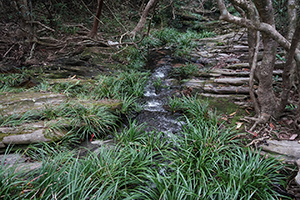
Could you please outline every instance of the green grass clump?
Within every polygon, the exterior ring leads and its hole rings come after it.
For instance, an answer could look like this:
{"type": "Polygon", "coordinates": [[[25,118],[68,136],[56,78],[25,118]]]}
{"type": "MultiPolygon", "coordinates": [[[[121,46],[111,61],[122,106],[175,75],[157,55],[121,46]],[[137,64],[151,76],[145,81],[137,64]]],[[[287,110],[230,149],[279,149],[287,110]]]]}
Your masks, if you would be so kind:
{"type": "Polygon", "coordinates": [[[16,72],[14,73],[6,73],[0,74],[0,93],[9,92],[20,92],[25,90],[27,88],[22,88],[21,84],[25,81],[30,79],[34,74],[35,73],[31,70],[23,69],[16,69],[16,72]]]}
{"type": "Polygon", "coordinates": [[[22,177],[21,179],[22,172],[18,171],[19,172],[16,171],[17,165],[6,165],[6,161],[7,155],[9,152],[11,148],[9,146],[6,151],[4,155],[0,160],[0,178],[1,176],[0,183],[0,199],[16,199],[18,193],[22,190],[22,186],[25,185],[26,181],[22,177]]]}
{"type": "Polygon", "coordinates": [[[47,120],[51,120],[49,126],[49,130],[61,130],[65,129],[70,131],[70,135],[77,138],[82,139],[88,139],[93,133],[96,138],[102,138],[112,131],[116,124],[119,118],[116,114],[112,113],[108,108],[100,105],[84,105],[84,104],[68,102],[69,103],[59,105],[57,108],[53,108],[49,107],[44,109],[38,115],[47,120]]]}
{"type": "Polygon", "coordinates": [[[146,83],[148,79],[149,75],[149,73],[144,72],[140,72],[132,70],[133,71],[119,73],[115,76],[99,76],[95,88],[93,92],[95,99],[108,98],[116,98],[118,99],[125,96],[129,96],[142,97],[144,93],[144,86],[146,83]]]}
{"type": "Polygon", "coordinates": [[[180,77],[182,79],[188,78],[190,77],[199,75],[200,71],[199,66],[194,64],[187,63],[178,67],[174,67],[172,71],[172,75],[178,77],[180,77]]]}
{"type": "Polygon", "coordinates": [[[205,32],[199,33],[195,31],[191,31],[189,30],[185,32],[180,32],[177,30],[173,28],[164,28],[164,29],[152,31],[148,39],[146,37],[142,43],[143,46],[150,47],[150,48],[164,46],[175,48],[174,56],[178,56],[183,57],[188,57],[193,48],[194,48],[198,45],[197,44],[196,40],[207,37],[211,37],[215,35],[213,32],[205,32]]]}
{"type": "Polygon", "coordinates": [[[216,125],[218,122],[218,117],[215,112],[211,111],[208,106],[208,102],[199,99],[195,96],[189,97],[184,96],[183,98],[179,98],[175,97],[174,98],[170,98],[168,104],[172,112],[182,112],[187,116],[190,121],[191,119],[193,123],[203,122],[207,122],[209,123],[207,126],[210,124],[216,125]]]}

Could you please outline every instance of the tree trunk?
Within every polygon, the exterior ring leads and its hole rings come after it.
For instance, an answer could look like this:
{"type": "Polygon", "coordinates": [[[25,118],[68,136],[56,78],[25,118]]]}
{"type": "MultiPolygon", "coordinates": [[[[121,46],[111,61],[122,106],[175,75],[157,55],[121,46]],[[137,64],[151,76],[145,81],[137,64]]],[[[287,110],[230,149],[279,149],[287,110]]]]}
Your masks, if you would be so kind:
{"type": "Polygon", "coordinates": [[[100,18],[103,5],[103,1],[105,0],[98,0],[98,4],[96,16],[94,18],[93,26],[89,34],[87,35],[90,37],[95,37],[97,34],[98,30],[99,18],[100,18]]]}
{"type": "Polygon", "coordinates": [[[146,19],[151,9],[155,7],[159,0],[149,0],[148,4],[146,6],[138,23],[131,33],[131,35],[135,36],[137,32],[141,32],[145,25],[146,21],[146,19]]]}
{"type": "MultiPolygon", "coordinates": [[[[283,84],[282,82],[283,87],[283,91],[281,97],[280,112],[282,113],[284,110],[287,104],[290,90],[291,86],[290,75],[291,77],[291,70],[293,67],[293,62],[296,48],[297,48],[300,38],[300,21],[299,19],[297,25],[296,23],[296,27],[294,30],[294,34],[293,36],[290,50],[288,51],[287,60],[285,64],[283,75],[283,84]]],[[[300,105],[298,105],[298,109],[300,106],[300,105]]]]}
{"type": "MultiPolygon", "coordinates": [[[[272,82],[273,72],[276,57],[277,47],[277,42],[268,35],[262,32],[263,44],[264,46],[263,59],[260,66],[258,68],[257,72],[259,81],[258,90],[257,95],[258,93],[258,99],[260,106],[261,111],[260,116],[272,116],[277,108],[277,105],[275,100],[275,96],[273,90],[272,82]]],[[[254,3],[257,9],[260,16],[261,21],[275,27],[274,13],[271,0],[254,0],[254,3]]]]}
{"type": "Polygon", "coordinates": [[[295,0],[288,0],[288,14],[289,24],[288,31],[289,29],[288,36],[288,40],[291,41],[294,34],[297,22],[297,9],[296,11],[297,5],[295,0]]]}
{"type": "Polygon", "coordinates": [[[30,39],[31,41],[34,37],[33,24],[30,24],[31,18],[31,11],[29,6],[27,0],[17,0],[15,4],[16,4],[17,8],[21,15],[22,26],[23,30],[24,31],[27,33],[23,35],[27,35],[30,39]]]}

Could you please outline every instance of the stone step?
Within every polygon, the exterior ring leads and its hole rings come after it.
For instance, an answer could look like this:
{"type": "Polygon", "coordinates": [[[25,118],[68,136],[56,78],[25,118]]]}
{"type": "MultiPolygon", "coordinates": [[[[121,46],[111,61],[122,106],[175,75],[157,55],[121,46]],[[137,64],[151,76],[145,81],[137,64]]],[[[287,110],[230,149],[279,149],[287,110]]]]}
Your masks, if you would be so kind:
{"type": "Polygon", "coordinates": [[[249,71],[245,71],[239,70],[240,71],[228,69],[214,69],[210,71],[212,72],[210,73],[214,73],[228,76],[240,76],[242,77],[249,76],[250,72],[249,71]]]}
{"type": "Polygon", "coordinates": [[[233,94],[235,95],[225,94],[217,94],[205,93],[201,93],[200,96],[207,97],[217,98],[221,98],[224,99],[222,98],[237,100],[242,101],[247,99],[251,96],[247,95],[239,95],[233,94]]]}
{"type": "Polygon", "coordinates": [[[21,114],[26,112],[30,110],[34,110],[39,109],[45,106],[46,105],[57,105],[63,102],[66,98],[66,96],[62,94],[52,93],[48,93],[28,92],[23,92],[19,93],[7,93],[6,96],[2,95],[1,97],[0,104],[0,110],[2,114],[10,114],[8,115],[17,114],[21,114]]]}
{"type": "Polygon", "coordinates": [[[242,78],[218,78],[214,80],[214,83],[226,84],[233,85],[239,85],[248,84],[249,80],[249,78],[244,77],[242,78]]]}
{"type": "Polygon", "coordinates": [[[232,64],[225,67],[228,69],[232,69],[233,70],[246,68],[250,68],[249,63],[234,63],[236,64],[232,64]]]}
{"type": "Polygon", "coordinates": [[[235,86],[224,87],[216,86],[208,84],[204,86],[203,89],[206,92],[220,94],[249,94],[249,87],[235,86]]]}

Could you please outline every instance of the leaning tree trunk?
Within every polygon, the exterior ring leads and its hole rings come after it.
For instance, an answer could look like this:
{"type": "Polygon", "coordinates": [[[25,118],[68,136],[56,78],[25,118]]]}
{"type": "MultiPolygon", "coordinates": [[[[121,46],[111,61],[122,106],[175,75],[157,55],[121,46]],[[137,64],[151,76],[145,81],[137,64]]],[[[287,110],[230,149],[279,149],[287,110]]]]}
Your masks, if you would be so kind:
{"type": "Polygon", "coordinates": [[[103,1],[105,0],[98,0],[98,4],[96,16],[94,18],[93,26],[89,34],[87,35],[90,37],[95,37],[97,34],[98,30],[99,18],[100,18],[103,5],[103,1]]]}
{"type": "MultiPolygon", "coordinates": [[[[278,107],[276,102],[272,84],[273,71],[276,57],[277,47],[277,42],[268,35],[266,33],[262,33],[263,42],[264,50],[263,55],[263,59],[260,66],[258,66],[257,71],[258,78],[259,84],[257,93],[260,106],[260,115],[262,120],[268,120],[270,116],[272,116],[278,107]]],[[[271,0],[254,0],[254,3],[258,11],[261,21],[275,27],[275,23],[273,9],[271,0]]]]}
{"type": "Polygon", "coordinates": [[[145,25],[146,21],[146,19],[151,9],[155,7],[159,0],[149,0],[149,1],[146,6],[138,23],[131,33],[131,36],[132,34],[134,38],[137,32],[141,32],[145,25]]]}

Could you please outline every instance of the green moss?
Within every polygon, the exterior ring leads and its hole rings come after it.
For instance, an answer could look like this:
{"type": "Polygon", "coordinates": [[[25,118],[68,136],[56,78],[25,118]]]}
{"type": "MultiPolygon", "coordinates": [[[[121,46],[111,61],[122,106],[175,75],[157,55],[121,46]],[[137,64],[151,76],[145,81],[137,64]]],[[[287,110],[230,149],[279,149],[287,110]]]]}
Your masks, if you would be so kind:
{"type": "Polygon", "coordinates": [[[4,137],[8,136],[9,135],[5,133],[1,133],[0,131],[0,141],[2,141],[4,137]]]}
{"type": "MultiPolygon", "coordinates": [[[[235,123],[237,122],[246,115],[250,115],[245,111],[246,110],[241,108],[233,102],[233,100],[226,98],[211,98],[199,96],[199,98],[200,98],[207,101],[210,108],[216,111],[217,115],[218,115],[222,116],[223,120],[221,121],[224,121],[224,119],[227,119],[225,124],[230,126],[231,127],[236,127],[237,124],[235,123]]],[[[243,130],[243,128],[240,128],[240,130],[243,130]]]]}

